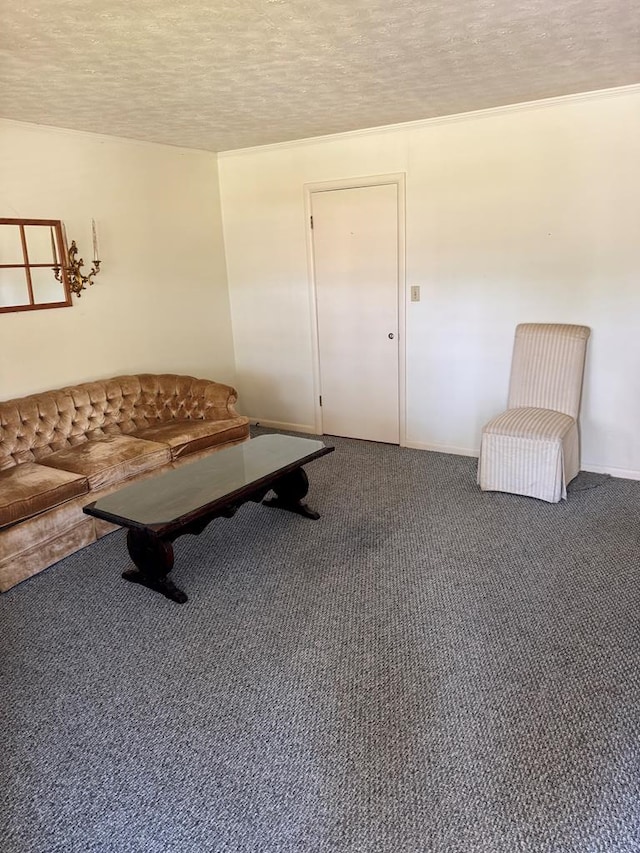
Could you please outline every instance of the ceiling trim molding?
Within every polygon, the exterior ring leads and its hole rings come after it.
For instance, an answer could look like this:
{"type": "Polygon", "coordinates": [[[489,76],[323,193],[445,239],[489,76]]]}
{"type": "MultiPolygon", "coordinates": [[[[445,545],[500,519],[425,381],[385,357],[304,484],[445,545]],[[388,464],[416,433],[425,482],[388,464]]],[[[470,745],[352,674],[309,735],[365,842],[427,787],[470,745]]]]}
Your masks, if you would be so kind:
{"type": "Polygon", "coordinates": [[[591,91],[511,104],[472,111],[405,122],[291,140],[268,144],[215,152],[214,150],[175,145],[170,143],[100,133],[18,120],[0,115],[0,123],[28,130],[53,132],[58,134],[85,138],[97,142],[116,141],[128,144],[142,146],[157,146],[178,151],[186,155],[198,155],[213,156],[222,159],[242,156],[257,152],[265,152],[315,144],[319,142],[362,137],[373,134],[388,133],[458,122],[487,118],[498,115],[530,110],[551,108],[569,103],[640,94],[640,83],[625,86],[591,91]]]}
{"type": "Polygon", "coordinates": [[[492,117],[498,115],[530,110],[550,108],[569,103],[640,94],[640,83],[625,86],[559,96],[448,115],[434,117],[401,123],[391,124],[324,135],[218,152],[218,158],[223,159],[259,152],[274,151],[341,139],[355,138],[372,134],[389,133],[451,123],[492,117]]]}
{"type": "Polygon", "coordinates": [[[134,137],[127,137],[63,127],[23,121],[9,118],[0,115],[0,124],[13,126],[17,129],[35,132],[44,131],[70,136],[80,137],[99,144],[103,144],[107,142],[115,142],[138,146],[153,146],[180,152],[185,155],[199,155],[216,156],[216,152],[212,150],[175,145],[170,143],[141,139],[134,137]]]}

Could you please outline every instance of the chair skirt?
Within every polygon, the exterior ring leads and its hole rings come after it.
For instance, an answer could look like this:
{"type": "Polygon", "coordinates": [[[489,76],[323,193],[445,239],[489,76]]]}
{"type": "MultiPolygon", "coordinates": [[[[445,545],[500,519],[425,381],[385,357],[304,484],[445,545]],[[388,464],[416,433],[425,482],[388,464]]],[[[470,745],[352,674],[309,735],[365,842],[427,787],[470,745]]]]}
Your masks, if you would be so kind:
{"type": "Polygon", "coordinates": [[[579,436],[576,420],[567,415],[547,410],[518,408],[506,411],[489,422],[483,430],[478,468],[478,484],[483,491],[498,491],[533,497],[549,502],[556,502],[567,497],[566,485],[579,473],[579,436]]]}

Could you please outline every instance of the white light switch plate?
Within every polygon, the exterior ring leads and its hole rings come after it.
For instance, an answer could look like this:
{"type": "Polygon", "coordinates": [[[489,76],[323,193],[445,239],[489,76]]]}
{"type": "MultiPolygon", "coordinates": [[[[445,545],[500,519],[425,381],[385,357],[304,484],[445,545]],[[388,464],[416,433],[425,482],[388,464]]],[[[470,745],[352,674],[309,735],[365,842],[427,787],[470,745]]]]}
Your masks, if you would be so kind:
{"type": "Polygon", "coordinates": [[[420,286],[415,285],[411,287],[411,302],[420,302],[420,286]]]}

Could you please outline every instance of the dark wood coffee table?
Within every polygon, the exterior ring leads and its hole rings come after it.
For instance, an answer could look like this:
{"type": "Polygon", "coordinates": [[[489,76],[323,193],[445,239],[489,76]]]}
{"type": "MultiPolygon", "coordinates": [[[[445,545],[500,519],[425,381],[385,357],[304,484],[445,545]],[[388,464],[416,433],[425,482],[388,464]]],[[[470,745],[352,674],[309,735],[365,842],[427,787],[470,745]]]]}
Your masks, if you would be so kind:
{"type": "Polygon", "coordinates": [[[186,533],[200,534],[215,517],[232,517],[241,505],[250,501],[284,509],[317,520],[320,515],[301,502],[308,492],[308,479],[302,466],[335,450],[316,440],[278,435],[266,435],[220,451],[181,467],[124,487],[84,507],[84,513],[128,528],[127,541],[129,555],[137,568],[125,571],[122,576],[129,581],[141,584],[179,603],[187,602],[187,595],[175,585],[168,576],[174,564],[173,541],[186,533]],[[276,498],[263,500],[270,490],[275,492],[276,498]]]}

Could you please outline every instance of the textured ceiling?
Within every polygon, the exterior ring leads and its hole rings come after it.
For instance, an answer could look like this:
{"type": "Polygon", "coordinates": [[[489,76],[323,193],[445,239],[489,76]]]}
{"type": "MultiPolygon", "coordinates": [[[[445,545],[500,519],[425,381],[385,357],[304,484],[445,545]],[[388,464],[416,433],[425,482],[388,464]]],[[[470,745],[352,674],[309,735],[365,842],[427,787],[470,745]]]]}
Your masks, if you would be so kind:
{"type": "Polygon", "coordinates": [[[0,115],[6,118],[217,151],[383,125],[640,82],[640,14],[636,0],[365,0],[77,0],[4,0],[0,41],[0,115]]]}

